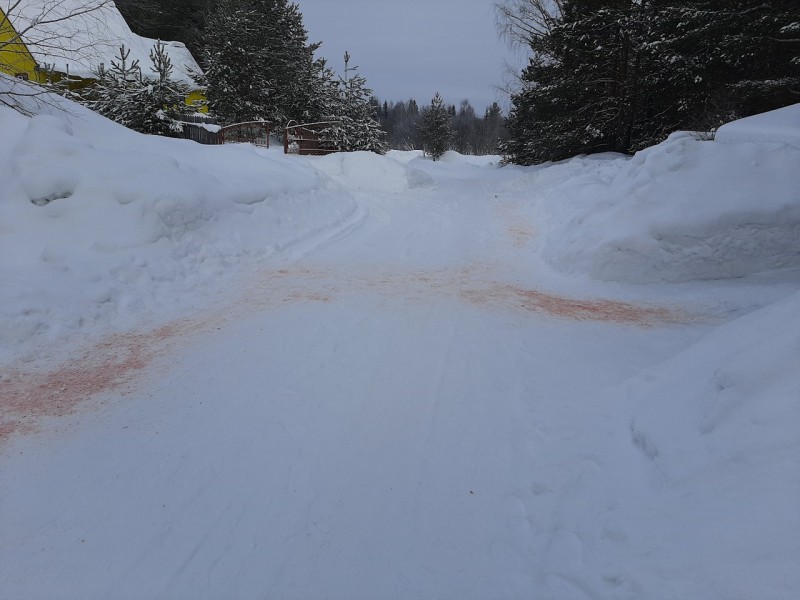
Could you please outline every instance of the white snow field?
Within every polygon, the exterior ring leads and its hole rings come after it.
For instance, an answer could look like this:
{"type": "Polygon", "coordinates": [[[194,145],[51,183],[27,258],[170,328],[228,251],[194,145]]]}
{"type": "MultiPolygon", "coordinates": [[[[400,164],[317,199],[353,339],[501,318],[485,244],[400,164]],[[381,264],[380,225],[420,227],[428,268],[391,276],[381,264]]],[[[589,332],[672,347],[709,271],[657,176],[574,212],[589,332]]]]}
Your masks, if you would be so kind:
{"type": "Polygon", "coordinates": [[[215,147],[133,134],[75,106],[43,106],[32,119],[0,107],[0,585],[0,599],[278,599],[795,600],[800,592],[800,163],[796,106],[762,118],[764,139],[756,119],[727,125],[713,143],[682,134],[633,157],[584,157],[541,167],[499,167],[497,158],[449,155],[434,163],[413,152],[301,158],[243,145],[215,147]]]}

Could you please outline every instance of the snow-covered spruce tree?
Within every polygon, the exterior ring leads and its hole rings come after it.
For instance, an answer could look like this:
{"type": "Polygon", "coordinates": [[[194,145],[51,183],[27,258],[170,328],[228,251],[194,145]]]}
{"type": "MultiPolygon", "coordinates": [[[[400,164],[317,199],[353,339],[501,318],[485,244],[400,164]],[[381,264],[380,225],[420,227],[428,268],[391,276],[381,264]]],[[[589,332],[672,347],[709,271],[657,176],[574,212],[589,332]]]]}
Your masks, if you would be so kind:
{"type": "Polygon", "coordinates": [[[171,40],[184,42],[195,57],[199,49],[197,45],[205,24],[205,18],[216,0],[113,0],[116,7],[134,32],[141,36],[153,39],[171,40]]]}
{"type": "Polygon", "coordinates": [[[371,151],[383,155],[388,148],[385,134],[377,120],[377,111],[372,100],[372,90],[366,87],[366,79],[357,72],[358,67],[350,67],[350,54],[345,52],[344,59],[345,65],[344,76],[339,78],[337,96],[334,100],[328,118],[334,124],[324,132],[324,138],[339,150],[347,152],[358,151],[371,151]]]}
{"type": "Polygon", "coordinates": [[[164,44],[158,41],[150,51],[151,71],[155,77],[145,77],[144,81],[147,85],[143,118],[139,131],[161,135],[174,135],[182,131],[182,127],[179,122],[180,114],[186,107],[185,100],[190,92],[189,85],[171,79],[173,67],[172,62],[167,53],[164,44]]]}
{"type": "Polygon", "coordinates": [[[640,43],[642,4],[612,0],[573,0],[562,3],[560,20],[551,23],[544,33],[532,37],[530,44],[533,55],[521,78],[522,87],[512,98],[512,109],[508,119],[509,139],[502,149],[512,162],[523,164],[562,159],[577,154],[610,150],[624,153],[631,148],[633,128],[640,108],[643,104],[642,73],[647,69],[640,43]]]}
{"type": "Polygon", "coordinates": [[[291,120],[304,121],[314,110],[314,101],[309,83],[315,71],[313,54],[318,45],[309,45],[298,6],[285,0],[220,0],[208,18],[201,56],[210,110],[225,121],[231,122],[263,119],[272,121],[280,126],[291,120]]]}
{"type": "Polygon", "coordinates": [[[127,127],[131,126],[138,122],[144,88],[139,60],[129,61],[130,50],[123,45],[119,49],[119,54],[116,60],[112,60],[110,69],[101,68],[97,73],[97,83],[81,91],[82,102],[92,109],[110,119],[127,127]]]}
{"type": "Polygon", "coordinates": [[[269,118],[269,107],[268,102],[274,88],[274,83],[260,67],[262,59],[258,43],[259,18],[252,6],[241,0],[219,0],[208,18],[207,36],[203,41],[203,47],[200,58],[204,72],[202,81],[206,86],[206,95],[210,112],[229,123],[269,118]]]}
{"type": "Polygon", "coordinates": [[[431,101],[430,105],[423,111],[420,123],[420,134],[424,151],[430,155],[434,161],[439,158],[448,150],[452,136],[452,119],[438,91],[431,101]]]}
{"type": "Polygon", "coordinates": [[[631,152],[660,141],[677,129],[712,127],[726,120],[797,102],[800,85],[798,66],[791,61],[797,51],[790,33],[796,18],[796,0],[561,0],[555,8],[539,0],[508,0],[502,4],[508,11],[534,7],[533,12],[515,12],[513,16],[531,19],[526,28],[511,20],[507,25],[516,39],[526,35],[533,57],[522,74],[520,90],[512,95],[512,109],[508,119],[509,138],[502,149],[510,161],[523,164],[566,158],[575,154],[605,151],[631,152]]]}
{"type": "Polygon", "coordinates": [[[339,89],[339,80],[335,72],[327,64],[327,60],[322,57],[314,61],[312,68],[305,83],[311,100],[306,120],[307,122],[334,121],[338,118],[341,112],[341,97],[339,89]]]}
{"type": "Polygon", "coordinates": [[[163,43],[157,42],[150,53],[152,78],[144,76],[137,61],[128,62],[130,51],[122,45],[118,60],[112,61],[110,70],[101,70],[97,75],[97,83],[82,93],[83,101],[89,107],[112,120],[136,131],[143,133],[170,136],[180,132],[180,125],[175,121],[189,91],[187,85],[171,80],[172,64],[163,43]]]}
{"type": "MultiPolygon", "coordinates": [[[[697,125],[715,127],[727,120],[766,111],[800,101],[800,65],[796,62],[800,49],[800,35],[792,34],[793,28],[800,34],[800,18],[796,0],[694,0],[685,2],[671,2],[656,12],[652,38],[657,41],[658,51],[672,59],[660,69],[661,79],[656,88],[668,91],[667,96],[678,98],[689,126],[697,125]]],[[[663,94],[656,99],[664,100],[663,94]]]]}

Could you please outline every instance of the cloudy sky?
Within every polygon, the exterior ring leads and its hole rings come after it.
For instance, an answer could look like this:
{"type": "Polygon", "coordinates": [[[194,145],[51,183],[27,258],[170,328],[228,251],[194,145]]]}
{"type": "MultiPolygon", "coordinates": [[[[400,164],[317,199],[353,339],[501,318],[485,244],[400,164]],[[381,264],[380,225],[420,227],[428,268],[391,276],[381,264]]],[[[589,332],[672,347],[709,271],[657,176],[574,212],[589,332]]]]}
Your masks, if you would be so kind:
{"type": "Polygon", "coordinates": [[[504,73],[507,63],[522,64],[497,36],[492,0],[299,0],[295,0],[301,10],[310,41],[320,41],[324,44],[317,54],[328,59],[329,66],[341,73],[345,49],[352,55],[351,63],[359,66],[369,85],[381,100],[398,101],[414,97],[418,102],[427,104],[438,90],[448,103],[457,104],[466,97],[479,113],[495,100],[505,107],[508,103],[506,96],[495,88],[506,80],[504,73]]]}

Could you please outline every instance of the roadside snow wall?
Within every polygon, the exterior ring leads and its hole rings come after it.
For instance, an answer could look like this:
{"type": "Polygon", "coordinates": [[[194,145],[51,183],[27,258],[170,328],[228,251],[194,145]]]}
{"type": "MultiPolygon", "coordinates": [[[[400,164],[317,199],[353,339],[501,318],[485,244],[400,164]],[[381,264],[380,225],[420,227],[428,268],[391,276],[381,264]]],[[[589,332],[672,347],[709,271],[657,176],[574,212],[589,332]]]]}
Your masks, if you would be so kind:
{"type": "MultiPolygon", "coordinates": [[[[562,271],[586,273],[597,279],[636,282],[669,282],[740,277],[767,270],[800,267],[800,104],[726,125],[720,129],[718,142],[699,141],[689,133],[675,133],[665,142],[637,153],[634,157],[594,162],[594,169],[582,169],[540,200],[547,233],[542,253],[550,264],[562,271]]],[[[558,168],[568,174],[579,165],[586,167],[588,158],[576,158],[570,163],[552,166],[536,173],[558,168]]]]}

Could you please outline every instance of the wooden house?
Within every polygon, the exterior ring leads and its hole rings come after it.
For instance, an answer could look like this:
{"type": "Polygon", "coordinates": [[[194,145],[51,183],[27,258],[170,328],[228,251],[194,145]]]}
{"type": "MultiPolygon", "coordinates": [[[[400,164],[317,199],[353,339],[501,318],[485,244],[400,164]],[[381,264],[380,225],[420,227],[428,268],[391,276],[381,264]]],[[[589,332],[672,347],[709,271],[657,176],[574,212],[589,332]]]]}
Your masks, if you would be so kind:
{"type": "MultiPolygon", "coordinates": [[[[121,45],[130,50],[129,63],[138,60],[143,73],[149,74],[150,52],[157,41],[134,34],[112,0],[0,0],[0,71],[18,78],[41,83],[66,80],[71,89],[91,84],[100,69],[110,69],[112,61],[118,61],[121,45]]],[[[200,68],[184,44],[177,42],[162,42],[172,62],[172,79],[188,84],[193,91],[185,100],[191,106],[204,100],[203,92],[192,79],[192,73],[201,73],[200,68]]]]}

